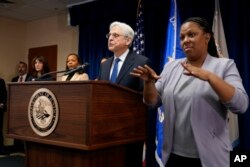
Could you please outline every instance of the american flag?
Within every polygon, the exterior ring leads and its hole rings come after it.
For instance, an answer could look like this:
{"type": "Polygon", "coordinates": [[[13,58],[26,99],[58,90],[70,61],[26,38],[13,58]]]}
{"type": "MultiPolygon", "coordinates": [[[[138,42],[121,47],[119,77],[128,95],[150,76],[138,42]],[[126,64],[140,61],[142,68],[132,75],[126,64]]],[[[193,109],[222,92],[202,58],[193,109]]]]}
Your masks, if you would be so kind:
{"type": "Polygon", "coordinates": [[[139,0],[138,4],[137,15],[136,27],[134,39],[133,46],[133,51],[134,51],[138,54],[144,55],[145,53],[145,51],[144,46],[145,48],[144,41],[145,43],[144,34],[144,16],[143,12],[144,6],[142,2],[142,0],[139,0]]]}
{"type": "MultiPolygon", "coordinates": [[[[144,55],[145,53],[145,46],[144,41],[145,43],[144,32],[144,16],[143,12],[144,6],[142,2],[144,0],[139,0],[138,3],[137,13],[136,26],[135,34],[134,38],[133,47],[133,51],[137,53],[138,54],[144,55]]],[[[146,167],[146,142],[144,142],[143,150],[142,161],[142,167],[146,167]]]]}

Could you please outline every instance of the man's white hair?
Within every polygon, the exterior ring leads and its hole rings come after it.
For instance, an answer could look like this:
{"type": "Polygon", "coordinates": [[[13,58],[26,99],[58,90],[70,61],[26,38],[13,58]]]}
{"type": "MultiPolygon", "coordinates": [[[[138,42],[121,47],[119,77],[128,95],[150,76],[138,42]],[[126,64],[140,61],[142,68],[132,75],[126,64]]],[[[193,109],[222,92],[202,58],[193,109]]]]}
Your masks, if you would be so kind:
{"type": "Polygon", "coordinates": [[[134,31],[128,24],[116,21],[112,23],[111,22],[109,29],[110,27],[110,31],[113,27],[117,27],[116,26],[120,28],[121,29],[123,33],[122,35],[126,36],[132,39],[130,40],[133,41],[134,35],[134,31]]]}

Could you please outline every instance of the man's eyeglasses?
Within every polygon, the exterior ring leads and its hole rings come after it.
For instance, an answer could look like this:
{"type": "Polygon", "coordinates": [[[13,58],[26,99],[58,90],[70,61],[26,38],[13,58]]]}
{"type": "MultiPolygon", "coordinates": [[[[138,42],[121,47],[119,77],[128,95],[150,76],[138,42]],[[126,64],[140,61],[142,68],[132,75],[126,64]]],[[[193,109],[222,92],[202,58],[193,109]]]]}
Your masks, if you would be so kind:
{"type": "MultiPolygon", "coordinates": [[[[125,35],[117,34],[117,33],[108,33],[108,34],[106,34],[106,37],[108,39],[111,36],[115,38],[118,38],[119,36],[124,36],[125,35]]],[[[125,37],[127,37],[125,36],[125,37]]]]}

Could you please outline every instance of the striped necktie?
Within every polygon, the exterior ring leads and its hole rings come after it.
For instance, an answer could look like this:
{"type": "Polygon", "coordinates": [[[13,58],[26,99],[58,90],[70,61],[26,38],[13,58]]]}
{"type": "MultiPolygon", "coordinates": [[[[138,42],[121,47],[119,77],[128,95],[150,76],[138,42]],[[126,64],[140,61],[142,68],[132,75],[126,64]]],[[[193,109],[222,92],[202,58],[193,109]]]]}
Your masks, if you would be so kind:
{"type": "Polygon", "coordinates": [[[23,76],[20,76],[19,82],[23,82],[23,76]]]}

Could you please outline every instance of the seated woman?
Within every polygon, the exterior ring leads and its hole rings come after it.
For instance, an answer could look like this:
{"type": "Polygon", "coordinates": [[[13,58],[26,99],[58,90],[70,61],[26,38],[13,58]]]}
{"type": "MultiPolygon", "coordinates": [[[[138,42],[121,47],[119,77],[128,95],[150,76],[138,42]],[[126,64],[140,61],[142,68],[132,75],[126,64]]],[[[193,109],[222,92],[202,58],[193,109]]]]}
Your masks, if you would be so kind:
{"type": "Polygon", "coordinates": [[[43,56],[36,56],[32,61],[32,67],[31,76],[26,80],[29,81],[51,81],[55,80],[51,75],[47,75],[43,76],[43,75],[48,73],[50,72],[48,63],[47,59],[43,56]]]}
{"type": "MultiPolygon", "coordinates": [[[[61,80],[64,81],[76,81],[85,80],[89,80],[88,74],[83,71],[75,71],[77,72],[73,72],[68,75],[66,75],[62,76],[61,80]]],[[[81,66],[81,61],[79,56],[77,54],[73,53],[72,53],[68,55],[66,61],[66,70],[71,70],[77,68],[80,64],[81,66]]]]}

